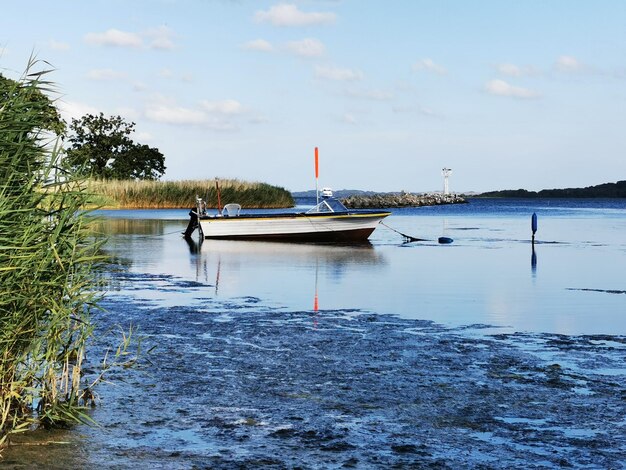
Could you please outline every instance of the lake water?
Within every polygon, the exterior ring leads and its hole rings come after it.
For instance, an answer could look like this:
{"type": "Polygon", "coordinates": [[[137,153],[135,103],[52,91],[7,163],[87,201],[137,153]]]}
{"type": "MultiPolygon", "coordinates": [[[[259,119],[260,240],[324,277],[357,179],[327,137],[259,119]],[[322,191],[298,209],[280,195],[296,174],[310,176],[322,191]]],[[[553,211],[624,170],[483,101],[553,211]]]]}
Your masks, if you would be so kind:
{"type": "Polygon", "coordinates": [[[483,468],[624,468],[626,447],[626,200],[472,200],[469,204],[396,210],[384,222],[393,229],[428,241],[405,243],[397,232],[380,225],[365,245],[356,246],[224,241],[185,242],[180,235],[188,221],[187,210],[102,211],[99,229],[110,237],[105,249],[113,258],[101,311],[94,314],[97,338],[88,351],[87,378],[94,376],[107,347],[116,348],[119,328],[142,338],[142,351],[133,367],[114,368],[97,388],[100,404],[89,413],[99,425],[17,435],[0,460],[2,468],[236,469],[245,468],[483,468]],[[539,225],[533,253],[530,228],[532,212],[537,212],[539,225]],[[449,246],[435,242],[440,235],[455,239],[449,246]]]}
{"type": "MultiPolygon", "coordinates": [[[[347,246],[207,240],[189,247],[179,236],[187,221],[187,211],[103,211],[105,232],[111,236],[110,251],[127,260],[132,272],[170,275],[204,284],[203,294],[206,298],[223,299],[252,296],[278,309],[320,310],[353,309],[398,315],[404,318],[431,320],[447,326],[489,325],[514,331],[572,334],[626,334],[626,200],[518,200],[474,199],[468,204],[394,210],[384,223],[397,231],[431,241],[404,243],[401,236],[384,226],[377,228],[366,246],[347,246]],[[538,216],[538,230],[533,254],[530,217],[534,211],[538,216]],[[452,245],[437,244],[439,235],[454,238],[452,245]]],[[[149,294],[164,302],[197,303],[197,292],[185,299],[186,292],[157,292],[149,294]]]]}

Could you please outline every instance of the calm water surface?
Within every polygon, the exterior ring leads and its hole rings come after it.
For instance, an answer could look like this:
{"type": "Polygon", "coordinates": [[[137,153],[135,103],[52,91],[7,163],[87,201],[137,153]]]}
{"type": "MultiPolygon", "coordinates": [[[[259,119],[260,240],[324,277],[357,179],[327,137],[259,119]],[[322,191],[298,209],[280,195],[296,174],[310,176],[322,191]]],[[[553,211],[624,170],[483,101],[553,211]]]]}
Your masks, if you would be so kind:
{"type": "Polygon", "coordinates": [[[109,234],[107,250],[125,268],[109,272],[110,292],[95,319],[99,340],[92,345],[88,356],[96,371],[108,345],[117,346],[109,332],[132,328],[145,341],[136,367],[111,370],[97,389],[101,404],[90,413],[99,427],[78,426],[70,430],[42,431],[17,436],[0,460],[1,468],[237,469],[242,468],[622,468],[626,451],[626,369],[626,201],[551,201],[477,200],[465,205],[396,210],[385,222],[401,232],[432,241],[443,235],[454,238],[452,245],[440,245],[435,241],[403,244],[401,235],[381,225],[366,245],[354,246],[216,241],[186,243],[180,235],[187,223],[187,211],[102,211],[101,230],[109,234]],[[539,215],[539,229],[533,257],[529,219],[534,211],[539,215]]]}
{"type": "Polygon", "coordinates": [[[206,240],[201,243],[187,244],[180,235],[187,222],[187,210],[104,211],[103,229],[111,236],[108,251],[130,263],[130,270],[137,273],[166,274],[205,285],[201,295],[184,291],[151,291],[141,294],[168,305],[200,305],[208,299],[224,300],[251,296],[276,309],[319,310],[351,309],[396,314],[404,318],[431,320],[446,326],[489,325],[513,331],[577,334],[626,334],[626,201],[613,200],[472,200],[470,204],[394,210],[384,223],[400,232],[432,241],[404,244],[401,235],[382,225],[371,235],[368,245],[352,246],[206,240]],[[538,214],[539,225],[534,252],[531,243],[530,217],[534,211],[538,214]],[[454,238],[453,245],[440,245],[435,240],[442,235],[454,238]]]}

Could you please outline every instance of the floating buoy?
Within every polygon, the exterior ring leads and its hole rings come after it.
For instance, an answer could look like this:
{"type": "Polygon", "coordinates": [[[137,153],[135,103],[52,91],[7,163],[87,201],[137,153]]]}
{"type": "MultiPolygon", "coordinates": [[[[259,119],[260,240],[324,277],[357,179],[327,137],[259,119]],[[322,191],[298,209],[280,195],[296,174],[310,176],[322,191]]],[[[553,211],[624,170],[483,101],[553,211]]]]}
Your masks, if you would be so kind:
{"type": "Polygon", "coordinates": [[[453,242],[453,239],[448,237],[439,237],[438,239],[438,243],[443,244],[449,244],[453,242]]]}

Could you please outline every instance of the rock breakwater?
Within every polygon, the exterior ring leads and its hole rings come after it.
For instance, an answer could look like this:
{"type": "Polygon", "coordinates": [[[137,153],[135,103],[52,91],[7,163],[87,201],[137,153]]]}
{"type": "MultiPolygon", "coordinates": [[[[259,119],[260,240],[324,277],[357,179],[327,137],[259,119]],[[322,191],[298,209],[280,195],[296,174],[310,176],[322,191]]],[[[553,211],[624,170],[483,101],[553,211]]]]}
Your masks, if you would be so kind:
{"type": "Polygon", "coordinates": [[[441,193],[416,194],[414,193],[401,192],[399,193],[391,193],[368,195],[354,195],[342,199],[342,203],[347,207],[356,209],[369,208],[388,208],[429,206],[446,204],[467,203],[466,199],[459,195],[455,194],[449,194],[445,195],[441,193]]]}

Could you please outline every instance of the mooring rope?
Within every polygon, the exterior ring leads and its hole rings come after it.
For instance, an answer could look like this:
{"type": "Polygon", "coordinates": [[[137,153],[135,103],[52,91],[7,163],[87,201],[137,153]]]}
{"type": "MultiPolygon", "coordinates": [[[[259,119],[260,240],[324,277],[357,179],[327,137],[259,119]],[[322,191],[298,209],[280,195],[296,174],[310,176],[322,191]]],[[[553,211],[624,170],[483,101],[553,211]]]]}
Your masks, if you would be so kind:
{"type": "Polygon", "coordinates": [[[430,241],[428,240],[419,238],[408,235],[401,232],[389,226],[383,222],[381,220],[380,224],[397,233],[402,236],[405,240],[406,242],[425,241],[430,241]]]}

